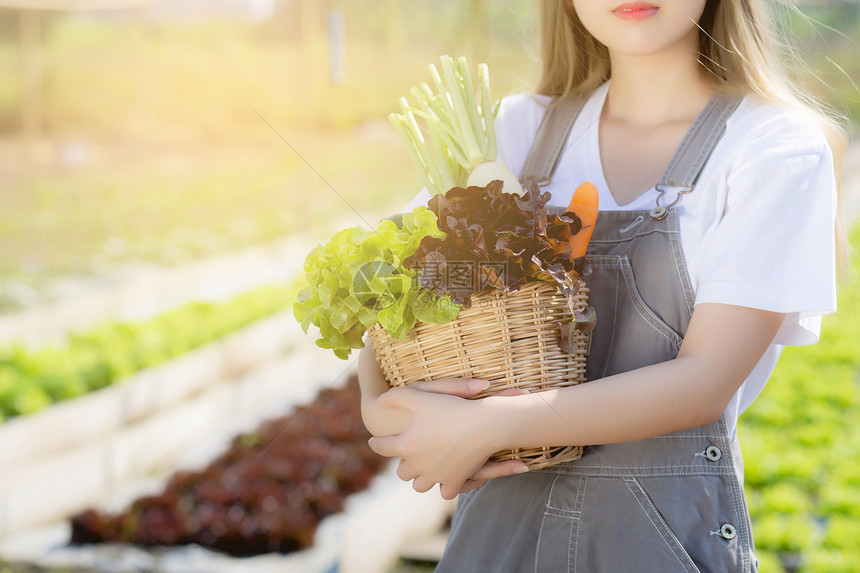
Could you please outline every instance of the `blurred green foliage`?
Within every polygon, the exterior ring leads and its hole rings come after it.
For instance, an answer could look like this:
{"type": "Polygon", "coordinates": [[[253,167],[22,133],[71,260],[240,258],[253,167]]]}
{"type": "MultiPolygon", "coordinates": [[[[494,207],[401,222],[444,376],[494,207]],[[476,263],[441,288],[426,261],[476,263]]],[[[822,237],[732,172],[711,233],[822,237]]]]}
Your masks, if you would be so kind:
{"type": "MultiPolygon", "coordinates": [[[[358,213],[353,224],[364,224],[379,212],[404,206],[422,186],[398,138],[385,119],[412,85],[428,79],[426,66],[444,52],[469,54],[492,65],[495,96],[526,87],[535,70],[523,40],[530,23],[528,0],[503,0],[474,13],[469,3],[389,0],[332,3],[344,11],[346,20],[346,83],[333,86],[328,77],[326,14],[318,2],[311,33],[301,27],[293,3],[286,3],[271,21],[155,19],[136,11],[99,14],[44,13],[43,22],[45,139],[55,163],[5,175],[0,156],[0,205],[0,312],[42,301],[56,277],[105,275],[126,264],[149,263],[173,265],[310,229],[319,229],[336,217],[358,213]],[[74,164],[76,150],[84,155],[83,163],[74,164]]],[[[16,131],[21,97],[16,12],[0,10],[0,76],[11,80],[0,85],[0,131],[16,131]]]]}
{"type": "Polygon", "coordinates": [[[0,419],[37,412],[52,403],[75,398],[115,383],[141,370],[158,365],[218,339],[253,322],[290,307],[295,300],[298,287],[296,283],[284,286],[265,286],[244,293],[226,302],[192,302],[148,320],[106,323],[88,331],[72,334],[65,345],[32,349],[17,345],[0,348],[0,419]]]}
{"type": "MultiPolygon", "coordinates": [[[[504,0],[477,2],[414,0],[353,0],[327,3],[282,2],[274,18],[261,22],[227,18],[172,19],[133,10],[115,13],[47,13],[42,17],[46,128],[53,133],[73,129],[103,137],[131,136],[159,140],[190,135],[222,139],[257,138],[261,122],[256,112],[281,125],[312,122],[315,127],[345,130],[371,118],[381,118],[397,108],[397,99],[426,76],[426,66],[444,52],[487,61],[496,70],[497,94],[527,87],[534,74],[527,35],[534,22],[529,0],[504,0]],[[346,82],[333,86],[329,78],[328,11],[334,7],[344,13],[346,25],[346,82]],[[310,6],[309,16],[302,12],[302,4],[310,6]]],[[[17,38],[17,13],[0,10],[0,76],[20,79],[17,38]]],[[[21,97],[20,81],[10,81],[0,88],[0,126],[15,126],[18,120],[17,100],[21,97]]]]}
{"type": "MultiPolygon", "coordinates": [[[[852,277],[841,289],[837,313],[824,318],[820,343],[811,346],[786,348],[766,388],[740,420],[738,429],[745,460],[746,486],[756,545],[761,555],[763,572],[780,572],[798,564],[801,572],[827,573],[857,571],[860,566],[860,434],[856,430],[860,423],[860,344],[860,266],[855,265],[852,277]]],[[[850,236],[855,250],[860,244],[860,229],[858,225],[850,236]]]]}
{"type": "MultiPolygon", "coordinates": [[[[282,2],[273,19],[261,22],[225,18],[179,19],[161,18],[136,10],[101,15],[97,13],[49,12],[42,17],[46,128],[54,134],[72,130],[102,138],[131,137],[159,141],[190,136],[228,140],[256,138],[260,127],[258,112],[277,124],[311,123],[320,128],[347,129],[369,119],[383,117],[396,108],[396,100],[412,86],[425,79],[425,65],[448,53],[490,63],[496,95],[528,89],[537,78],[536,13],[530,0],[337,0],[317,3],[309,18],[301,12],[301,2],[282,2]],[[345,83],[333,86],[330,80],[327,18],[329,9],[340,9],[346,19],[345,83]]],[[[833,102],[847,99],[852,115],[860,111],[860,97],[851,79],[860,77],[860,4],[845,1],[806,3],[782,15],[786,39],[810,67],[811,75],[799,74],[810,90],[833,102]]],[[[14,131],[18,123],[18,106],[21,95],[16,12],[0,10],[0,76],[11,79],[0,84],[0,130],[14,131]]]]}
{"type": "Polygon", "coordinates": [[[138,165],[113,166],[73,173],[47,171],[31,178],[26,192],[11,194],[0,214],[0,276],[47,273],[94,272],[122,261],[149,261],[170,265],[255,244],[324,224],[334,216],[349,214],[351,205],[362,213],[376,212],[380,207],[397,202],[405,204],[417,189],[408,157],[402,151],[402,168],[370,170],[363,167],[401,157],[401,150],[393,136],[359,145],[359,136],[349,134],[332,140],[314,133],[288,133],[303,154],[325,178],[325,182],[271,132],[273,147],[258,154],[213,151],[204,163],[180,159],[165,163],[151,161],[138,165]]]}
{"type": "MultiPolygon", "coordinates": [[[[104,274],[125,263],[176,264],[318,226],[334,216],[405,205],[421,184],[385,118],[410,87],[428,79],[426,65],[446,53],[489,63],[495,97],[530,89],[537,77],[536,16],[532,0],[333,0],[329,2],[280,2],[273,18],[263,22],[222,18],[161,18],[142,9],[100,13],[44,12],[42,24],[45,143],[53,164],[26,169],[0,156],[0,271],[0,311],[34,303],[19,291],[41,295],[57,276],[104,274]],[[334,85],[329,78],[327,9],[340,9],[345,17],[345,83],[334,85]],[[302,4],[313,8],[309,16],[298,9],[302,4]]],[[[809,17],[789,16],[785,26],[815,75],[834,86],[835,93],[813,78],[808,88],[833,102],[843,99],[855,113],[860,98],[848,78],[860,76],[858,4],[831,3],[802,6],[809,17]]],[[[0,9],[0,95],[0,134],[17,134],[22,96],[17,12],[0,9]]]]}

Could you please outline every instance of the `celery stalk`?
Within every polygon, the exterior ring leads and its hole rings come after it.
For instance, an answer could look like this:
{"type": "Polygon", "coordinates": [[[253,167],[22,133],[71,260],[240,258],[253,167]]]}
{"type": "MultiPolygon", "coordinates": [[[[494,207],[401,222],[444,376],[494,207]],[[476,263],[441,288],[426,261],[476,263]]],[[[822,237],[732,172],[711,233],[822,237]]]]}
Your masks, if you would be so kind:
{"type": "Polygon", "coordinates": [[[389,121],[406,144],[407,149],[413,161],[419,168],[420,175],[426,187],[432,191],[439,192],[438,187],[429,175],[429,168],[423,159],[415,141],[410,133],[407,131],[405,119],[399,114],[393,113],[389,115],[389,121]]]}
{"type": "Polygon", "coordinates": [[[466,59],[463,57],[457,59],[457,72],[461,82],[459,86],[462,92],[465,104],[465,108],[471,127],[471,132],[476,136],[477,150],[482,162],[483,158],[487,156],[488,148],[487,139],[482,125],[479,107],[477,103],[470,75],[468,69],[466,59]]]}
{"type": "Polygon", "coordinates": [[[486,158],[491,161],[495,161],[497,157],[497,146],[494,125],[495,114],[490,94],[490,87],[488,66],[483,63],[478,65],[479,83],[481,90],[481,110],[483,117],[483,123],[488,144],[488,148],[486,154],[486,158]]]}
{"type": "Polygon", "coordinates": [[[405,113],[405,124],[408,133],[410,133],[416,145],[417,152],[421,157],[429,178],[437,189],[442,187],[441,181],[446,178],[440,173],[440,166],[433,159],[433,155],[431,150],[422,134],[421,130],[412,112],[405,113]]]}
{"type": "Polygon", "coordinates": [[[437,105],[439,105],[443,108],[448,121],[453,128],[457,124],[456,113],[451,101],[450,96],[435,66],[431,64],[429,67],[435,87],[438,93],[438,97],[436,100],[437,105]]]}
{"type": "Polygon", "coordinates": [[[422,179],[430,192],[443,193],[455,186],[466,186],[469,175],[477,166],[488,161],[495,161],[497,154],[496,136],[493,123],[497,107],[493,105],[490,95],[489,74],[486,64],[478,65],[477,92],[464,57],[455,60],[448,56],[441,56],[439,70],[434,64],[428,65],[433,87],[425,82],[409,91],[414,103],[402,97],[400,103],[402,113],[391,114],[390,121],[406,144],[412,160],[421,172],[422,179]]]}
{"type": "Polygon", "coordinates": [[[463,90],[459,83],[450,57],[443,57],[442,62],[443,72],[449,85],[449,92],[455,112],[456,118],[461,131],[460,134],[463,144],[466,149],[466,154],[470,162],[469,170],[479,163],[480,152],[475,135],[472,129],[466,105],[463,99],[463,90]]]}

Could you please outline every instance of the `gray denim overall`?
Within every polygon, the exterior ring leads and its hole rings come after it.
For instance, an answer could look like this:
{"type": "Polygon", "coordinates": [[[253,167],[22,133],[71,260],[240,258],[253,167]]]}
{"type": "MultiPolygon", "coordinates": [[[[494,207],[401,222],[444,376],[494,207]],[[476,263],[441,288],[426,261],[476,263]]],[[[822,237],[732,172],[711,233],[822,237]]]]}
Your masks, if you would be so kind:
{"type": "MultiPolygon", "coordinates": [[[[521,475],[494,479],[477,489],[459,496],[450,539],[436,572],[468,573],[527,572],[617,573],[622,572],[753,572],[757,570],[749,519],[742,487],[742,459],[736,435],[729,435],[724,417],[712,424],[634,442],[586,447],[582,459],[521,475]]],[[[589,354],[587,371],[589,381],[675,358],[692,314],[694,297],[680,241],[678,212],[672,208],[683,195],[679,194],[668,206],[658,205],[649,211],[600,211],[588,253],[594,272],[586,278],[598,319],[589,354]]],[[[739,103],[739,99],[716,95],[693,123],[657,186],[690,189],[724,128],[725,121],[739,103]]],[[[547,113],[521,177],[541,182],[550,177],[582,102],[561,102],[547,113]]]]}

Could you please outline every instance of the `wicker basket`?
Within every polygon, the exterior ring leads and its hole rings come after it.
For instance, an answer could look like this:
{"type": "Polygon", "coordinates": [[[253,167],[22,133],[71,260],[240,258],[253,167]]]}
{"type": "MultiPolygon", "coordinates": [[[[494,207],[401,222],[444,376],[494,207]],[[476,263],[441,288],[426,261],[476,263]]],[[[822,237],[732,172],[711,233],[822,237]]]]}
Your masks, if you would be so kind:
{"type": "MultiPolygon", "coordinates": [[[[571,319],[570,305],[554,283],[536,281],[527,283],[520,290],[507,294],[493,291],[472,295],[470,308],[464,307],[456,319],[446,324],[418,323],[407,335],[405,340],[392,338],[378,323],[369,328],[369,336],[384,375],[392,387],[447,377],[468,377],[490,380],[490,387],[475,398],[487,396],[512,388],[524,388],[532,392],[574,385],[585,381],[585,362],[588,346],[587,335],[579,331],[575,333],[576,354],[568,354],[559,348],[560,333],[559,322],[571,319]]],[[[582,447],[561,446],[528,448],[498,452],[491,460],[521,459],[533,470],[582,457],[582,447]]],[[[573,307],[577,313],[586,308],[588,291],[581,279],[573,307]]]]}

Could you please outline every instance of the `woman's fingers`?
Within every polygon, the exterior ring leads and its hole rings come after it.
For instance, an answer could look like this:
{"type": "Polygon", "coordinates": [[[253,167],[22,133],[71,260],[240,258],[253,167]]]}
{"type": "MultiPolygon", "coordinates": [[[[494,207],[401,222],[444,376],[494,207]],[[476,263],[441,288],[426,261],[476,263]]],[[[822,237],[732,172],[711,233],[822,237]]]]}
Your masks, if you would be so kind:
{"type": "Polygon", "coordinates": [[[399,457],[401,454],[398,444],[398,436],[389,436],[385,437],[371,437],[368,441],[370,448],[376,453],[385,457],[399,457]]]}
{"type": "MultiPolygon", "coordinates": [[[[408,385],[408,388],[413,389],[436,393],[452,395],[467,398],[472,397],[487,389],[490,386],[488,380],[467,378],[444,378],[436,380],[423,382],[416,382],[408,385]]],[[[495,394],[499,396],[515,396],[527,394],[529,393],[527,389],[510,388],[495,394]]]]}
{"type": "MultiPolygon", "coordinates": [[[[422,476],[418,476],[412,480],[412,486],[415,491],[421,493],[425,493],[431,489],[436,485],[436,482],[422,476]]],[[[445,497],[444,493],[443,491],[443,496],[446,499],[453,499],[453,497],[445,497]]],[[[442,488],[444,491],[444,484],[442,488]]]]}
{"type": "Polygon", "coordinates": [[[517,460],[506,460],[504,461],[488,461],[471,476],[469,480],[475,480],[484,481],[495,478],[528,472],[528,467],[524,462],[517,460]]]}
{"type": "Polygon", "coordinates": [[[441,496],[446,500],[452,500],[456,498],[462,487],[462,483],[455,486],[446,484],[441,484],[440,488],[441,496]]]}
{"type": "Polygon", "coordinates": [[[477,488],[485,484],[487,480],[482,480],[468,479],[463,485],[460,489],[459,493],[465,493],[472,490],[477,488]]]}
{"type": "Polygon", "coordinates": [[[487,380],[467,378],[443,378],[441,379],[423,382],[416,382],[409,385],[409,388],[417,389],[422,391],[452,395],[466,398],[474,396],[489,387],[489,383],[487,380]]]}
{"type": "Polygon", "coordinates": [[[495,396],[517,396],[529,394],[528,389],[512,388],[511,389],[507,389],[500,392],[495,396]]]}
{"type": "Polygon", "coordinates": [[[409,481],[415,478],[417,474],[411,467],[404,458],[401,458],[396,471],[396,475],[403,481],[409,481]]]}
{"type": "MultiPolygon", "coordinates": [[[[516,460],[507,460],[499,462],[488,461],[460,486],[459,491],[454,491],[453,487],[448,488],[442,483],[440,490],[444,499],[452,499],[459,493],[463,493],[479,487],[494,478],[520,474],[529,470],[524,462],[516,460]]],[[[397,476],[404,481],[413,481],[413,487],[416,491],[423,492],[427,491],[433,487],[434,483],[421,481],[419,474],[405,459],[401,458],[396,471],[397,476]]]]}
{"type": "Polygon", "coordinates": [[[463,484],[460,488],[459,493],[464,493],[480,487],[490,480],[494,478],[520,474],[528,471],[527,465],[523,462],[516,460],[505,460],[507,461],[497,462],[488,461],[468,479],[463,484]]]}
{"type": "MultiPolygon", "coordinates": [[[[447,394],[459,397],[469,397],[462,395],[466,388],[471,388],[467,391],[477,394],[481,390],[474,390],[478,387],[485,390],[484,381],[476,381],[482,383],[476,385],[474,380],[464,379],[441,379],[437,381],[414,383],[404,387],[398,387],[392,388],[378,397],[378,403],[383,406],[409,409],[416,404],[415,400],[421,400],[420,395],[415,391],[423,391],[438,394],[447,394]]],[[[515,396],[528,394],[528,390],[512,388],[500,392],[497,396],[515,396]]]]}
{"type": "Polygon", "coordinates": [[[395,407],[408,408],[411,403],[410,396],[416,391],[410,387],[395,387],[380,395],[377,400],[380,405],[387,407],[395,407]]]}

